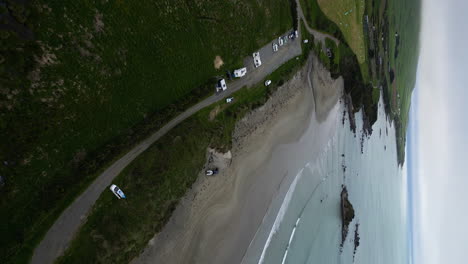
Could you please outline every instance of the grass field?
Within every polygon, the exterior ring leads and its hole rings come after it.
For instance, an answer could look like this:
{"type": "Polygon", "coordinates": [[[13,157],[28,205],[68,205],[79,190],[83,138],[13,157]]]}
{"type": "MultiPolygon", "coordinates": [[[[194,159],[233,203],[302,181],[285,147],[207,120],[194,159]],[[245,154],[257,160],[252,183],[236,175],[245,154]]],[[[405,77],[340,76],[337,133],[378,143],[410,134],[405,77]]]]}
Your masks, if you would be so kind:
{"type": "MultiPolygon", "coordinates": [[[[367,83],[373,81],[369,71],[369,62],[367,54],[367,36],[363,33],[364,27],[363,23],[366,7],[366,3],[361,0],[332,0],[328,1],[316,0],[301,0],[301,6],[309,26],[317,30],[333,35],[348,47],[341,46],[338,51],[349,47],[356,56],[358,63],[357,65],[346,63],[338,68],[340,58],[344,53],[347,57],[351,56],[348,52],[338,53],[333,58],[334,64],[329,63],[328,59],[323,56],[326,54],[317,53],[325,65],[334,67],[328,68],[334,73],[344,75],[345,71],[352,70],[354,75],[358,74],[359,76],[354,76],[348,75],[348,79],[352,77],[352,88],[348,89],[356,91],[358,85],[362,92],[354,93],[353,104],[355,109],[360,109],[362,102],[365,102],[365,107],[370,110],[378,101],[367,102],[363,98],[364,92],[367,88],[367,83]],[[356,66],[360,68],[360,73],[356,73],[351,68],[356,66]]],[[[366,113],[370,117],[375,117],[376,113],[366,113]]],[[[326,46],[334,47],[330,43],[326,46]]]]}
{"type": "Polygon", "coordinates": [[[299,60],[293,59],[286,63],[265,79],[272,79],[272,84],[268,87],[263,86],[263,82],[251,88],[244,88],[234,94],[235,100],[231,105],[221,102],[201,110],[195,115],[179,125],[153,145],[128,166],[117,178],[114,182],[123,189],[129,198],[125,200],[117,200],[111,192],[107,191],[102,194],[94,206],[88,220],[78,233],[67,252],[56,262],[61,263],[127,263],[141,252],[150,240],[166,223],[179,200],[191,186],[196,179],[206,160],[205,154],[208,146],[224,150],[230,149],[235,123],[245,115],[248,111],[264,104],[272,92],[286,81],[303,65],[308,54],[308,48],[304,48],[304,53],[299,60]],[[210,110],[218,106],[223,110],[218,113],[215,119],[210,122],[209,117],[210,110]]]}
{"type": "Polygon", "coordinates": [[[392,102],[396,102],[396,113],[399,117],[400,121],[398,132],[397,131],[398,148],[400,160],[404,159],[404,148],[406,144],[406,132],[408,121],[412,93],[415,86],[417,66],[419,54],[419,41],[421,2],[419,0],[411,1],[398,0],[396,1],[389,1],[388,15],[389,19],[389,58],[390,64],[395,76],[390,90],[392,102]]]}
{"type": "Polygon", "coordinates": [[[389,1],[390,33],[398,33],[398,46],[397,43],[397,37],[390,35],[389,51],[390,55],[390,66],[394,69],[396,78],[395,77],[396,86],[400,99],[399,105],[402,123],[406,124],[408,120],[408,115],[411,99],[411,94],[415,86],[417,65],[419,53],[419,45],[420,15],[418,15],[420,11],[420,1],[389,1]]]}
{"type": "Polygon", "coordinates": [[[417,65],[419,53],[419,38],[421,1],[417,0],[413,1],[398,0],[394,1],[381,0],[367,3],[367,9],[369,10],[372,22],[376,28],[375,33],[374,45],[377,47],[375,60],[382,57],[382,63],[374,62],[379,69],[377,78],[379,82],[383,87],[384,93],[384,99],[387,107],[386,111],[394,121],[396,126],[398,155],[398,159],[401,165],[404,161],[405,154],[404,152],[406,141],[406,131],[412,92],[415,86],[417,65]]]}
{"type": "Polygon", "coordinates": [[[309,26],[319,31],[330,34],[342,41],[344,41],[344,38],[338,26],[325,15],[318,4],[316,0],[300,0],[301,7],[305,18],[309,26]]]}
{"type": "Polygon", "coordinates": [[[363,19],[365,8],[364,0],[317,0],[317,2],[324,14],[338,26],[343,34],[347,43],[356,55],[359,62],[361,64],[365,63],[366,57],[366,46],[363,31],[363,19]]]}
{"type": "Polygon", "coordinates": [[[0,12],[9,12],[18,19],[18,23],[33,32],[19,40],[20,33],[12,28],[1,28],[0,74],[0,135],[3,139],[0,144],[0,173],[6,180],[0,205],[1,220],[0,263],[25,263],[38,242],[58,215],[97,174],[103,167],[125,150],[187,106],[211,92],[209,79],[216,75],[223,75],[224,71],[241,65],[242,58],[292,26],[291,14],[288,0],[247,0],[237,4],[227,0],[202,0],[194,2],[178,0],[140,1],[46,1],[38,0],[21,7],[8,1],[6,9],[2,8],[0,12]],[[218,54],[225,63],[219,70],[215,70],[213,62],[218,54]],[[4,65],[15,65],[14,71],[4,65]],[[21,44],[21,49],[14,48],[21,44]]]}

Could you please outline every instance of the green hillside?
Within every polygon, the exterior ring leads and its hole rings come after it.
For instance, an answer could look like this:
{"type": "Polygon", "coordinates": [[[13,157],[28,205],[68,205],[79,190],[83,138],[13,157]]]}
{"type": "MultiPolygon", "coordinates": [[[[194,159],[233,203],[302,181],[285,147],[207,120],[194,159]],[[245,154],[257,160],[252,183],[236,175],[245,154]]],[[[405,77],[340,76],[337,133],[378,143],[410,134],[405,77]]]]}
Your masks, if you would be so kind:
{"type": "Polygon", "coordinates": [[[0,263],[25,263],[35,246],[59,214],[94,178],[100,170],[130,147],[182,110],[213,92],[210,80],[213,76],[224,74],[225,70],[241,65],[242,58],[293,26],[288,0],[247,0],[237,3],[227,0],[90,1],[86,0],[68,1],[9,1],[0,1],[0,135],[2,139],[0,144],[0,175],[7,181],[1,190],[0,213],[2,217],[0,227],[0,263]],[[220,56],[224,64],[218,71],[214,67],[215,56],[220,56]]]}

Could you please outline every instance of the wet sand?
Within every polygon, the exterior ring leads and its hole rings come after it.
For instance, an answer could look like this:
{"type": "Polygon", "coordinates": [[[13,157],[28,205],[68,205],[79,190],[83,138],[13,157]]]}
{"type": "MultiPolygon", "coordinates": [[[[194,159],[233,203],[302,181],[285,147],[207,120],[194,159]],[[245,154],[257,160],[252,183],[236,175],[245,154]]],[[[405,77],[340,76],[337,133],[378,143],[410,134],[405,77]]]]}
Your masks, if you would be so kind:
{"type": "Polygon", "coordinates": [[[233,147],[229,154],[211,152],[206,156],[212,156],[211,162],[221,168],[221,173],[215,176],[204,176],[202,171],[193,187],[184,197],[168,223],[161,232],[155,235],[141,255],[131,263],[241,263],[252,240],[255,236],[273,200],[283,194],[282,190],[287,188],[305,160],[312,160],[324,150],[336,126],[337,104],[343,88],[343,79],[332,80],[327,72],[312,56],[308,63],[293,78],[278,89],[265,105],[253,111],[237,124],[233,138],[233,147]]]}

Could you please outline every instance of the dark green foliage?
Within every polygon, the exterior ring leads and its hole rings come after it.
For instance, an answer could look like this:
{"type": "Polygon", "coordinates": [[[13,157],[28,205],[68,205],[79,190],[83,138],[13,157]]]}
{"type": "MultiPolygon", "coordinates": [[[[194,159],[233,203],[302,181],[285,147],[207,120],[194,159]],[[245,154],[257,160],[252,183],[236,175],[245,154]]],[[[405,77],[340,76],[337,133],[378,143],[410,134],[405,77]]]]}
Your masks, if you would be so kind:
{"type": "Polygon", "coordinates": [[[7,10],[16,23],[1,17],[0,22],[8,21],[8,27],[0,26],[0,91],[0,163],[0,173],[6,180],[0,203],[0,215],[7,215],[0,222],[0,263],[26,263],[35,246],[62,210],[109,164],[137,142],[185,109],[213,91],[209,79],[241,64],[243,57],[293,26],[287,0],[249,0],[238,3],[226,0],[204,0],[195,2],[179,0],[137,1],[38,1],[8,1],[7,10]],[[219,71],[214,68],[213,61],[216,55],[223,57],[224,65],[219,71]],[[14,3],[30,3],[23,8],[14,3]]]}
{"type": "Polygon", "coordinates": [[[383,95],[387,115],[397,124],[396,128],[397,142],[398,160],[401,165],[404,161],[405,153],[406,130],[411,100],[411,95],[415,85],[417,65],[419,53],[419,38],[421,6],[421,0],[408,1],[400,0],[395,1],[375,2],[372,6],[368,5],[370,20],[374,22],[376,28],[375,32],[378,37],[374,39],[374,45],[380,49],[375,52],[375,64],[377,68],[376,74],[378,79],[378,83],[383,86],[383,95]],[[378,62],[380,56],[382,59],[382,65],[378,62]],[[381,5],[385,2],[385,6],[381,5]]]}
{"type": "MultiPolygon", "coordinates": [[[[272,80],[272,84],[267,88],[262,83],[250,88],[244,88],[234,94],[235,99],[234,103],[228,105],[223,102],[203,109],[195,115],[179,125],[153,145],[128,166],[117,178],[114,182],[127,194],[127,200],[117,200],[111,192],[107,191],[102,194],[94,206],[86,224],[81,228],[77,236],[63,257],[59,258],[58,263],[66,264],[79,263],[127,263],[141,252],[155,233],[159,232],[168,220],[179,200],[194,183],[206,160],[205,153],[208,146],[216,148],[225,152],[231,148],[232,136],[236,122],[242,118],[249,111],[264,104],[272,93],[280,85],[288,80],[306,62],[306,57],[303,55],[286,63],[266,78],[272,80]],[[222,109],[213,121],[208,120],[210,111],[218,106],[222,109]]],[[[307,47],[304,52],[308,54],[307,47]]]]}
{"type": "Polygon", "coordinates": [[[291,14],[292,20],[293,18],[293,29],[296,30],[298,29],[298,14],[297,10],[298,6],[297,5],[297,1],[295,0],[289,0],[290,4],[291,14]]]}
{"type": "Polygon", "coordinates": [[[316,30],[331,34],[341,41],[345,43],[344,38],[340,30],[337,25],[333,22],[323,13],[318,4],[316,0],[300,0],[301,6],[309,26],[316,30]]]}
{"type": "Polygon", "coordinates": [[[372,97],[373,89],[371,85],[364,83],[356,56],[350,49],[350,48],[344,45],[340,45],[340,72],[344,79],[345,92],[351,95],[353,106],[356,112],[363,107],[364,113],[367,118],[368,122],[365,129],[371,132],[371,125],[374,124],[377,119],[377,102],[373,100],[373,95],[372,97]]]}
{"type": "MultiPolygon", "coordinates": [[[[329,59],[327,54],[327,60],[326,58],[328,68],[332,75],[333,76],[338,76],[340,71],[339,67],[340,63],[341,55],[340,49],[332,39],[326,38],[325,40],[326,46],[325,44],[326,48],[330,50],[331,56],[329,59]]],[[[339,44],[341,45],[339,46],[343,45],[345,44],[339,44]]]]}

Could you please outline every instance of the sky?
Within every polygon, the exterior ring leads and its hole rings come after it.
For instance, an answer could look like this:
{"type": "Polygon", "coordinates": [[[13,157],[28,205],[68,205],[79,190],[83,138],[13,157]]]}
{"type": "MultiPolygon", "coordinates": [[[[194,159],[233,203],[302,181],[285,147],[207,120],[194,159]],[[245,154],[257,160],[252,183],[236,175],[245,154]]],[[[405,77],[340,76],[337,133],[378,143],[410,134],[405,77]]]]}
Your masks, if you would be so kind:
{"type": "Polygon", "coordinates": [[[468,98],[468,0],[422,0],[421,46],[415,91],[412,98],[408,140],[408,172],[411,179],[412,217],[413,264],[467,263],[468,239],[468,178],[467,170],[468,162],[468,127],[468,103],[464,103],[468,98]]]}

